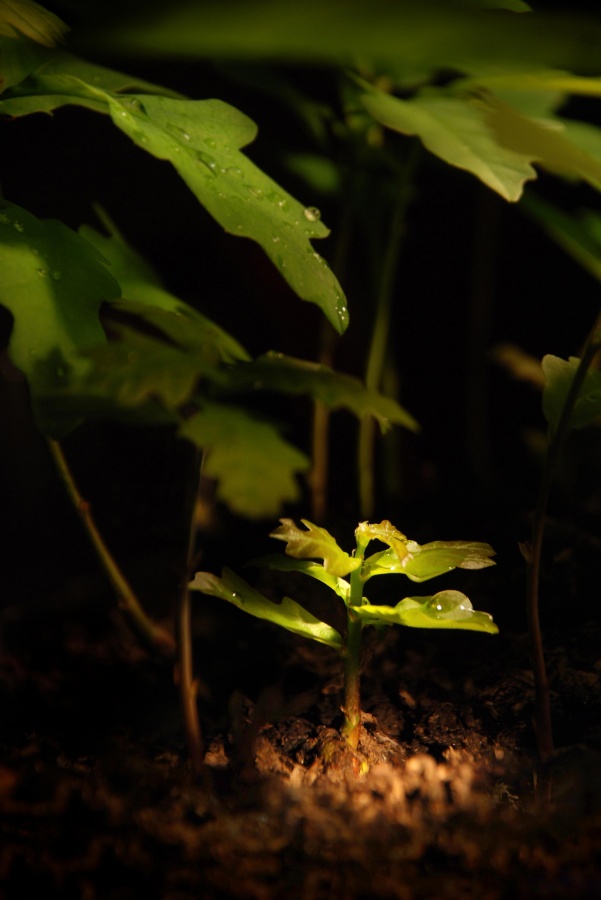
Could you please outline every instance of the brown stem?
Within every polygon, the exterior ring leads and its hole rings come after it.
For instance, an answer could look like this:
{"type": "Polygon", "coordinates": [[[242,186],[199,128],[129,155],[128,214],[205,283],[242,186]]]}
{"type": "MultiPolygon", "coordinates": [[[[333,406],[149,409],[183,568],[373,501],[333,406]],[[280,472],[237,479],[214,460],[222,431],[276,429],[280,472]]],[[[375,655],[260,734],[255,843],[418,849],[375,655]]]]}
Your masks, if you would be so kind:
{"type": "Polygon", "coordinates": [[[200,481],[201,455],[200,451],[194,450],[193,469],[189,485],[187,517],[188,527],[188,540],[184,568],[180,588],[177,611],[178,667],[177,677],[180,693],[185,732],[191,765],[196,772],[202,772],[204,759],[204,747],[197,706],[197,686],[194,676],[191,617],[191,605],[189,583],[192,577],[196,556],[196,546],[197,530],[195,513],[200,481]]]}
{"type": "Polygon", "coordinates": [[[173,637],[168,631],[151,620],[144,611],[135,593],[113,557],[97,527],[91,511],[91,506],[81,495],[72,474],[61,445],[58,441],[48,439],[48,446],[62,480],[107,576],[117,595],[119,606],[138,635],[146,644],[166,655],[173,655],[175,651],[175,642],[173,637]]]}

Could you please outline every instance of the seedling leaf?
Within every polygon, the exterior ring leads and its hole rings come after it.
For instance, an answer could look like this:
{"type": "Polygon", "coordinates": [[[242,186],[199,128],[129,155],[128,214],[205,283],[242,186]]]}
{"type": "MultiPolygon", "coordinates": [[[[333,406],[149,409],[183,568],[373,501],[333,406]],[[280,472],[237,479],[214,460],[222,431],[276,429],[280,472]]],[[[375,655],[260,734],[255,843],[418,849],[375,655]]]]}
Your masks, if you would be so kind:
{"type": "Polygon", "coordinates": [[[264,567],[279,571],[296,571],[307,575],[327,585],[348,605],[350,587],[349,583],[342,578],[334,575],[329,572],[320,564],[304,559],[296,559],[278,554],[272,554],[250,561],[249,565],[264,567]]]}
{"type": "MultiPolygon", "coordinates": [[[[571,357],[567,361],[552,355],[547,355],[543,358],[542,365],[546,383],[543,393],[543,412],[552,431],[557,428],[574,377],[580,362],[579,358],[571,357]]],[[[570,418],[569,427],[573,429],[583,428],[594,421],[601,413],[601,372],[589,370],[581,387],[570,418]]]]}
{"type": "Polygon", "coordinates": [[[480,631],[492,634],[498,633],[498,629],[489,614],[473,610],[471,602],[467,596],[461,592],[447,589],[432,596],[406,598],[394,606],[376,606],[366,603],[359,607],[353,607],[352,612],[366,625],[386,624],[390,625],[397,624],[409,627],[435,629],[451,629],[480,631]]]}
{"type": "Polygon", "coordinates": [[[198,572],[189,586],[191,590],[218,597],[236,606],[254,617],[274,623],[294,633],[327,645],[335,649],[340,649],[342,642],[340,634],[329,625],[319,620],[292,599],[285,596],[280,604],[274,603],[255,590],[242,579],[227,568],[223,570],[221,579],[209,573],[198,572]]]}
{"type": "Polygon", "coordinates": [[[367,578],[375,575],[392,573],[403,574],[415,582],[423,582],[457,568],[468,569],[478,569],[494,565],[494,561],[490,558],[495,552],[489,544],[478,542],[432,542],[421,546],[412,541],[407,544],[408,553],[400,559],[392,549],[375,555],[366,560],[365,567],[367,578]]]}
{"type": "Polygon", "coordinates": [[[307,530],[299,529],[292,519],[282,518],[281,523],[269,536],[286,542],[285,554],[298,559],[309,559],[314,558],[323,559],[325,571],[335,576],[343,577],[361,565],[360,560],[355,560],[340,548],[334,539],[325,528],[316,525],[305,519],[300,520],[307,530]]]}

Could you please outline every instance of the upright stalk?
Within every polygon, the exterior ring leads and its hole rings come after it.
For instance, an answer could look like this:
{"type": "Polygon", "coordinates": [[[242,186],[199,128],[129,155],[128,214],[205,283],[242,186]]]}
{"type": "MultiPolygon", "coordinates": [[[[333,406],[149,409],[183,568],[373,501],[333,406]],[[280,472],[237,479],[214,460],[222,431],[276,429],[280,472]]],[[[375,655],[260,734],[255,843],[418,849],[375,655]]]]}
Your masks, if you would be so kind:
{"type": "Polygon", "coordinates": [[[361,716],[360,693],[360,655],[362,624],[360,619],[356,618],[353,613],[353,608],[361,606],[364,580],[362,575],[364,554],[369,538],[362,540],[358,537],[355,558],[361,560],[361,565],[351,573],[350,582],[350,596],[347,612],[347,632],[344,650],[344,721],[341,732],[343,736],[352,749],[356,749],[359,743],[361,716]]]}
{"type": "Polygon", "coordinates": [[[540,762],[545,768],[553,753],[553,742],[549,687],[544,655],[539,613],[539,578],[544,532],[544,526],[551,486],[561,449],[570,429],[570,419],[582,385],[594,356],[601,348],[601,344],[595,338],[594,330],[588,340],[565,401],[557,428],[550,438],[544,464],[536,507],[533,520],[530,545],[524,549],[527,566],[527,609],[531,659],[535,686],[535,731],[540,762]]]}
{"type": "Polygon", "coordinates": [[[93,518],[90,504],[82,497],[71,471],[61,445],[58,441],[48,439],[49,449],[68,494],[82,522],[99,560],[117,596],[119,605],[135,632],[146,645],[167,655],[173,655],[175,651],[175,642],[173,637],[168,631],[151,620],[144,611],[136,595],[108,548],[93,518]]]}
{"type": "MultiPolygon", "coordinates": [[[[402,241],[405,231],[405,221],[408,204],[411,197],[411,185],[417,159],[416,150],[404,166],[388,233],[388,238],[381,267],[377,293],[374,326],[369,349],[365,375],[366,387],[380,389],[387,356],[387,349],[389,337],[394,283],[402,241]]],[[[374,480],[374,453],[375,419],[366,416],[361,420],[358,443],[358,473],[360,506],[362,518],[371,519],[373,514],[375,489],[374,480]]]]}
{"type": "Polygon", "coordinates": [[[192,578],[196,560],[196,542],[197,536],[196,509],[201,473],[201,451],[196,449],[194,453],[187,500],[187,545],[180,587],[177,610],[178,662],[177,680],[179,686],[183,717],[190,762],[196,772],[202,772],[204,759],[204,747],[197,708],[197,686],[194,676],[191,619],[191,603],[188,585],[192,578]]]}

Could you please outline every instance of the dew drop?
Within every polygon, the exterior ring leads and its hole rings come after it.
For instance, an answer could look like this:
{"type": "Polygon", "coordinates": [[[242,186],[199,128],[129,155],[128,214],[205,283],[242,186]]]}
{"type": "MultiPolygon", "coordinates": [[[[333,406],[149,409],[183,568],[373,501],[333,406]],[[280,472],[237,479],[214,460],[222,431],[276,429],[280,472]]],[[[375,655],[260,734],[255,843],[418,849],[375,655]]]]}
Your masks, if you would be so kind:
{"type": "Polygon", "coordinates": [[[315,207],[308,207],[304,209],[304,215],[307,220],[311,222],[317,222],[321,217],[321,213],[319,209],[315,207]]]}
{"type": "Polygon", "coordinates": [[[271,191],[266,194],[266,198],[268,202],[274,205],[278,205],[285,200],[284,199],[281,194],[275,191],[271,191]]]}
{"type": "Polygon", "coordinates": [[[14,228],[20,233],[24,232],[24,227],[20,222],[16,221],[14,223],[14,228]]]}
{"type": "Polygon", "coordinates": [[[11,222],[9,216],[4,213],[0,213],[0,224],[10,224],[11,222]]]}
{"type": "Polygon", "coordinates": [[[273,236],[272,238],[272,242],[275,243],[279,243],[280,241],[280,237],[278,236],[273,236]]]}
{"type": "MultiPolygon", "coordinates": [[[[261,200],[263,197],[263,190],[255,186],[250,185],[248,188],[249,193],[258,200],[261,200]]],[[[267,195],[267,199],[269,199],[269,195],[267,195]]]]}
{"type": "Polygon", "coordinates": [[[141,102],[136,98],[132,98],[126,101],[129,108],[139,112],[144,112],[144,108],[141,102]]]}
{"type": "Polygon", "coordinates": [[[234,166],[232,166],[225,169],[224,171],[228,174],[237,178],[244,178],[244,174],[241,168],[234,166]]]}
{"type": "Polygon", "coordinates": [[[59,281],[62,277],[62,272],[59,270],[53,270],[50,274],[51,278],[55,281],[59,281]]]}
{"type": "Polygon", "coordinates": [[[214,177],[217,175],[218,166],[214,158],[208,154],[202,151],[197,151],[195,154],[196,159],[207,171],[207,173],[214,177]]]}
{"type": "Polygon", "coordinates": [[[216,149],[217,145],[216,141],[212,138],[204,138],[203,143],[207,146],[212,149],[216,149]]]}
{"type": "Polygon", "coordinates": [[[47,270],[43,268],[37,268],[36,271],[39,276],[43,278],[44,277],[48,274],[47,270]]]}

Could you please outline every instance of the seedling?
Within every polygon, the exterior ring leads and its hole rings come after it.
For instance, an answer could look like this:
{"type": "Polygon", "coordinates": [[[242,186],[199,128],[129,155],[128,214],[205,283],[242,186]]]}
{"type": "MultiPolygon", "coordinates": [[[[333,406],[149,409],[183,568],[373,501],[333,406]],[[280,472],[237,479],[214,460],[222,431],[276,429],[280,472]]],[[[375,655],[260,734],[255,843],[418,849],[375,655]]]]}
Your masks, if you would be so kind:
{"type": "Polygon", "coordinates": [[[347,611],[347,629],[344,638],[335,628],[315,617],[295,601],[285,596],[280,604],[269,600],[229,569],[224,569],[221,578],[206,572],[198,572],[190,585],[191,589],[226,600],[255,617],[273,622],[290,631],[329,646],[338,651],[344,660],[344,721],[341,732],[352,749],[357,748],[360,736],[360,658],[361,636],[364,627],[400,625],[418,628],[448,628],[496,633],[498,629],[489,614],[474,610],[467,596],[458,590],[443,590],[433,595],[405,597],[394,606],[372,605],[363,594],[364,584],[375,575],[404,575],[411,581],[420,583],[456,568],[478,569],[493,565],[494,549],[487,543],[456,541],[439,541],[421,545],[409,539],[386,519],[378,524],[360,523],[355,531],[356,549],[351,555],[342,550],[327,530],[303,519],[304,530],[289,519],[280,519],[281,524],[269,535],[286,543],[285,555],[269,555],[253,562],[275,570],[301,572],[327,585],[343,602],[347,611]],[[366,557],[366,550],[372,539],[387,544],[387,548],[366,557]]]}

